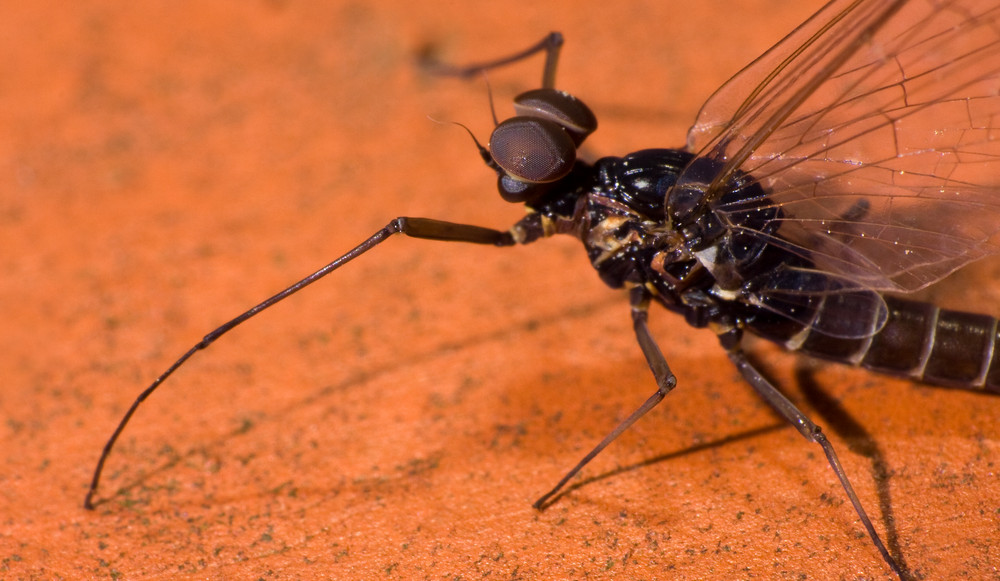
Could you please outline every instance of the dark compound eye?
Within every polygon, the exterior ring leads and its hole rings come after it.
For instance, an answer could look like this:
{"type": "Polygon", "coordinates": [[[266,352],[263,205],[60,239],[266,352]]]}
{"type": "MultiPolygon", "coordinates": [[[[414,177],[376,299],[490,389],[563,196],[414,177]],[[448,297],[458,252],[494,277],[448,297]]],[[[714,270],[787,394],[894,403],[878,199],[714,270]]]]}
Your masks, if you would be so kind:
{"type": "Polygon", "coordinates": [[[517,116],[498,125],[490,138],[490,152],[497,165],[506,172],[511,179],[531,183],[546,183],[558,180],[569,173],[576,159],[576,149],[589,134],[596,130],[597,120],[591,110],[583,103],[568,93],[549,88],[543,88],[525,92],[514,98],[514,106],[517,116]]]}
{"type": "Polygon", "coordinates": [[[565,129],[555,122],[547,119],[530,117],[516,117],[503,122],[496,127],[491,137],[489,147],[492,156],[497,165],[515,179],[532,183],[541,183],[555,181],[567,175],[572,168],[576,158],[576,145],[565,129]]]}
{"type": "Polygon", "coordinates": [[[547,119],[556,123],[564,128],[573,139],[575,144],[579,146],[585,138],[595,131],[597,127],[597,119],[591,110],[581,101],[566,92],[544,88],[527,91],[514,98],[514,109],[518,116],[547,119]]]}

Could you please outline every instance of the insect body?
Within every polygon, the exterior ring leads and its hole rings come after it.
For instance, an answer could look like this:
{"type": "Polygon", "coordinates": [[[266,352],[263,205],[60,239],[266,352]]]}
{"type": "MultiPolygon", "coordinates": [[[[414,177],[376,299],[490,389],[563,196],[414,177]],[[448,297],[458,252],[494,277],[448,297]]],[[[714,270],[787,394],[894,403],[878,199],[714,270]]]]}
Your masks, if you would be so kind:
{"type": "Polygon", "coordinates": [[[398,217],[344,256],[208,334],[154,381],[133,404],[102,451],[85,504],[90,509],[108,453],[140,403],[190,357],[239,324],[395,235],[502,246],[530,243],[557,234],[577,236],[603,282],[629,291],[634,333],[658,385],[655,392],[534,505],[542,509],[580,469],[675,387],[676,380],[647,326],[647,309],[653,301],[683,316],[692,326],[710,328],[748,383],[807,439],[820,445],[875,546],[899,578],[908,575],[880,540],[824,433],[762,375],[740,349],[746,331],[801,352],[932,383],[1000,393],[1000,333],[996,318],[951,311],[883,294],[914,291],[939,280],[962,265],[998,250],[994,238],[1000,229],[1000,88],[1000,25],[1000,4],[967,0],[835,0],[719,90],[703,108],[683,149],[650,149],[587,163],[576,158],[577,148],[598,125],[592,112],[579,100],[554,88],[555,69],[562,38],[557,33],[513,57],[464,68],[435,67],[442,74],[470,75],[544,51],[547,57],[542,86],[515,99],[516,116],[496,125],[488,148],[477,144],[483,160],[496,174],[502,199],[527,206],[528,213],[507,231],[421,218],[398,217]]]}

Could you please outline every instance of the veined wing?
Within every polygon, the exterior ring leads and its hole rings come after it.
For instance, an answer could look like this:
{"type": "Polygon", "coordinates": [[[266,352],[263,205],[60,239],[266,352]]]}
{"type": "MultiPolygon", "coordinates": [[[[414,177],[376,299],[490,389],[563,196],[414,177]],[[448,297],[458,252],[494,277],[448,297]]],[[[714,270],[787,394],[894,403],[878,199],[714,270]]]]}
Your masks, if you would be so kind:
{"type": "MultiPolygon", "coordinates": [[[[706,201],[722,218],[780,207],[780,227],[753,233],[812,260],[818,269],[845,276],[870,289],[908,292],[929,285],[971,261],[1000,250],[1000,2],[989,0],[835,0],[717,91],[703,108],[688,137],[688,149],[718,161],[720,170],[709,176],[694,171],[681,175],[676,187],[705,191],[706,201]],[[738,171],[749,174],[764,186],[765,195],[726,195],[738,171]]],[[[733,228],[747,231],[746,220],[733,221],[733,228]]]]}

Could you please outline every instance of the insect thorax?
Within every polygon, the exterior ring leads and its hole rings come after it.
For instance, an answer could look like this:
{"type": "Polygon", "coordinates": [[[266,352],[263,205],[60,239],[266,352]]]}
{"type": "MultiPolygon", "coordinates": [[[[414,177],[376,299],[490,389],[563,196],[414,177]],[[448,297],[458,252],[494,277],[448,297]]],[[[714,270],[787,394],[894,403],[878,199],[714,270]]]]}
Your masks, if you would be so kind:
{"type": "Polygon", "coordinates": [[[773,209],[760,211],[753,208],[774,208],[760,202],[765,192],[747,176],[737,175],[738,185],[716,203],[699,200],[680,213],[670,206],[679,174],[690,165],[708,175],[717,165],[680,150],[650,148],[621,157],[603,157],[592,165],[581,163],[552,192],[530,206],[535,212],[525,220],[538,222],[534,230],[549,235],[560,233],[572,234],[583,242],[591,262],[603,281],[611,287],[644,286],[668,309],[684,313],[689,322],[700,327],[726,312],[741,320],[751,314],[738,301],[739,291],[748,278],[760,271],[761,262],[787,261],[787,255],[757,237],[740,234],[742,225],[765,230],[778,221],[773,209]],[[741,210],[740,202],[745,198],[756,202],[746,210],[741,210]],[[716,213],[718,205],[728,209],[723,213],[716,213]]]}
{"type": "Polygon", "coordinates": [[[603,281],[613,288],[637,285],[649,286],[672,303],[677,294],[703,278],[696,258],[687,250],[683,236],[666,221],[665,200],[666,194],[692,155],[682,150],[654,149],[638,151],[623,157],[608,157],[597,160],[593,165],[580,163],[557,189],[530,207],[537,213],[535,218],[546,222],[545,235],[560,233],[572,234],[583,242],[591,262],[603,281]]]}

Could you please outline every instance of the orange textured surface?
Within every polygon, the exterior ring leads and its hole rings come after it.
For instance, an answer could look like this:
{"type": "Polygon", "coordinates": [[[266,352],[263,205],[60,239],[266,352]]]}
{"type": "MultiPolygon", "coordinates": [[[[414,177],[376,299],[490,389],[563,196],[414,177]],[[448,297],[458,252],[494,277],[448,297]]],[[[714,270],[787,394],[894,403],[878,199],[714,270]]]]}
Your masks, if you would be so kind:
{"type": "MultiPolygon", "coordinates": [[[[109,461],[94,513],[80,507],[100,447],[141,388],[210,329],[338,255],[398,215],[426,216],[506,228],[521,211],[502,202],[463,130],[427,120],[460,121],[484,139],[491,123],[483,83],[424,78],[413,68],[414,55],[430,45],[455,62],[478,61],[525,47],[552,29],[567,35],[558,84],[589,102],[603,124],[589,143],[590,156],[682,145],[686,127],[714,88],[807,16],[816,5],[757,1],[601,3],[283,2],[58,3],[45,0],[8,6],[0,23],[0,163],[3,169],[0,202],[0,358],[3,465],[0,469],[0,578],[399,578],[853,579],[890,577],[818,450],[777,419],[738,378],[713,336],[656,309],[651,324],[682,383],[669,399],[599,457],[555,505],[540,513],[530,505],[655,387],[631,333],[626,297],[603,287],[572,239],[507,250],[398,239],[244,326],[192,360],[142,407],[109,461]]],[[[828,431],[876,525],[924,578],[994,578],[1000,561],[999,399],[918,386],[835,365],[816,367],[816,387],[836,405],[819,404],[794,380],[795,357],[758,344],[767,371],[828,431]]],[[[490,75],[499,110],[509,111],[509,96],[538,82],[537,60],[490,75]]]]}

